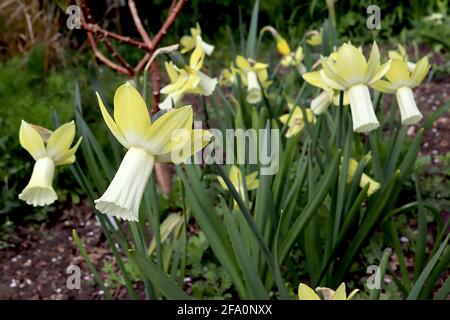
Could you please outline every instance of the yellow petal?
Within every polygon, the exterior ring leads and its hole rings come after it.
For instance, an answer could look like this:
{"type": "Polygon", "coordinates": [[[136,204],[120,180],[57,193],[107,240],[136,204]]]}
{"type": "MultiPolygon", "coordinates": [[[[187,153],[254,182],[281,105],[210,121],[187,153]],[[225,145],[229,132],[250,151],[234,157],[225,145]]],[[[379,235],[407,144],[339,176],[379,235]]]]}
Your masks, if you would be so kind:
{"type": "Polygon", "coordinates": [[[313,289],[312,289],[308,286],[302,283],[301,282],[298,288],[298,294],[299,300],[321,300],[319,296],[315,293],[313,289]]]}
{"type": "Polygon", "coordinates": [[[185,129],[190,136],[192,130],[193,118],[192,106],[185,106],[180,108],[169,111],[157,119],[147,132],[144,146],[147,151],[153,155],[161,155],[173,151],[170,149],[172,145],[171,143],[173,132],[176,130],[185,129]]]}
{"type": "Polygon", "coordinates": [[[365,80],[366,83],[371,82],[372,79],[375,75],[380,65],[380,56],[378,47],[375,41],[374,41],[369,59],[367,65],[365,80]]]}
{"type": "Polygon", "coordinates": [[[292,54],[291,53],[291,51],[289,45],[285,39],[280,36],[278,36],[276,43],[277,48],[279,53],[284,56],[292,54]]]}
{"type": "Polygon", "coordinates": [[[351,300],[355,295],[358,291],[359,293],[359,289],[354,289],[349,295],[347,298],[347,300],[351,300]]]}
{"type": "Polygon", "coordinates": [[[239,184],[242,180],[242,174],[240,169],[236,165],[232,165],[230,169],[229,176],[229,178],[232,183],[235,187],[238,187],[239,184]]]}
{"type": "Polygon", "coordinates": [[[67,151],[60,157],[56,159],[55,160],[55,165],[59,166],[60,165],[70,164],[74,162],[75,162],[76,158],[75,159],[75,154],[82,140],[82,137],[80,137],[75,145],[67,151]]]}
{"type": "Polygon", "coordinates": [[[28,123],[22,120],[20,129],[19,134],[19,140],[22,147],[28,151],[35,160],[46,156],[47,152],[45,148],[43,139],[35,129],[28,123]]]}
{"type": "Polygon", "coordinates": [[[114,98],[114,118],[117,125],[126,138],[129,143],[133,145],[141,145],[145,136],[149,129],[151,124],[150,117],[145,103],[142,97],[136,89],[128,82],[125,84],[120,86],[116,91],[114,98]]]}
{"type": "Polygon", "coordinates": [[[397,82],[404,82],[408,81],[410,77],[410,73],[408,68],[406,62],[403,61],[398,59],[393,59],[392,61],[391,59],[391,64],[389,69],[386,74],[386,78],[393,84],[397,82]]]}
{"type": "Polygon", "coordinates": [[[193,37],[191,36],[184,36],[180,39],[180,43],[182,47],[183,48],[179,51],[183,54],[192,50],[195,46],[195,41],[193,37]]]}
{"type": "Polygon", "coordinates": [[[346,291],[345,283],[342,283],[336,290],[334,295],[332,296],[330,300],[347,300],[346,291]]]}
{"type": "Polygon", "coordinates": [[[172,139],[170,146],[166,146],[165,150],[171,150],[163,154],[159,155],[157,154],[155,158],[157,162],[168,162],[181,163],[194,154],[201,150],[210,142],[212,135],[207,130],[197,129],[192,130],[190,138],[184,144],[180,145],[177,143],[176,139],[172,139]]]}
{"type": "Polygon", "coordinates": [[[312,72],[304,73],[302,76],[305,81],[314,86],[326,90],[328,89],[328,87],[323,80],[321,76],[319,71],[314,71],[316,72],[312,72]]]}
{"type": "Polygon", "coordinates": [[[54,159],[60,158],[65,152],[67,152],[71,145],[75,136],[75,125],[73,121],[72,122],[66,123],[62,125],[52,133],[48,140],[47,147],[47,152],[48,156],[54,159]]]}
{"type": "MultiPolygon", "coordinates": [[[[347,85],[343,79],[342,79],[338,76],[330,69],[327,68],[329,67],[325,67],[320,71],[320,75],[324,83],[328,86],[334,89],[339,90],[345,90],[347,89],[347,85]],[[327,71],[329,72],[325,72],[325,69],[329,70],[327,71]]],[[[323,66],[325,66],[324,63],[323,66]]]]}
{"type": "Polygon", "coordinates": [[[246,71],[251,68],[249,63],[248,62],[243,56],[239,55],[236,58],[236,64],[241,70],[246,71]]]}
{"type": "Polygon", "coordinates": [[[257,178],[258,172],[254,172],[246,176],[246,180],[247,190],[253,190],[258,188],[259,186],[259,181],[257,178]]]}
{"type": "Polygon", "coordinates": [[[395,92],[395,90],[391,84],[390,82],[383,80],[378,80],[370,85],[372,88],[378,91],[391,94],[395,92]]]}
{"type": "Polygon", "coordinates": [[[428,73],[430,66],[428,61],[428,57],[425,56],[417,63],[411,75],[411,82],[413,86],[414,87],[420,85],[420,84],[428,73]]]}
{"type": "Polygon", "coordinates": [[[296,64],[300,64],[302,62],[304,55],[303,51],[303,47],[299,46],[301,47],[298,47],[295,53],[295,55],[294,59],[296,63],[296,64]]]}
{"type": "Polygon", "coordinates": [[[175,82],[176,81],[178,77],[178,73],[174,66],[173,62],[171,61],[169,62],[165,62],[165,68],[171,83],[175,82]]]}
{"type": "Polygon", "coordinates": [[[116,124],[113,119],[109,114],[99,94],[96,92],[97,97],[101,112],[105,122],[113,135],[125,148],[129,148],[129,144],[120,129],[116,124]]]}
{"type": "Polygon", "coordinates": [[[344,43],[338,50],[338,55],[336,63],[336,73],[342,78],[346,80],[351,82],[351,84],[356,84],[363,79],[366,71],[367,65],[366,59],[360,50],[354,46],[349,43],[344,43]]]}
{"type": "Polygon", "coordinates": [[[388,61],[380,66],[375,73],[368,82],[369,85],[379,80],[387,73],[391,66],[391,60],[388,61]]]}
{"type": "Polygon", "coordinates": [[[196,44],[195,48],[190,57],[190,59],[189,66],[194,69],[198,70],[202,67],[204,58],[205,57],[205,53],[202,47],[201,42],[201,38],[197,38],[196,40],[196,44]]]}

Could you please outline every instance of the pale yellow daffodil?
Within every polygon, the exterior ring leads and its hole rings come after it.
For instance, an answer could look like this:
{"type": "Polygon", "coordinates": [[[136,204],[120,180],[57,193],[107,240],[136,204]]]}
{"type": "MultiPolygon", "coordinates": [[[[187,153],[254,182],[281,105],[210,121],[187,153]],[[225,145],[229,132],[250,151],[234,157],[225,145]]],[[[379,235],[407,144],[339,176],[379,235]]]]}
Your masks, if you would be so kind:
{"type": "Polygon", "coordinates": [[[205,52],[202,47],[201,39],[197,37],[197,44],[190,57],[189,64],[183,68],[179,68],[171,62],[166,62],[165,67],[171,83],[163,88],[162,88],[160,92],[167,95],[164,100],[159,105],[160,110],[168,110],[174,107],[182,98],[187,93],[199,94],[201,95],[208,96],[212,94],[217,84],[217,78],[211,78],[199,70],[202,68],[205,55],[205,52]]]}
{"type": "MultiPolygon", "coordinates": [[[[319,115],[325,112],[331,104],[339,105],[340,94],[339,91],[336,92],[324,82],[318,70],[313,72],[309,72],[302,75],[303,79],[310,84],[323,90],[318,96],[311,101],[310,107],[314,114],[319,115]]],[[[343,105],[349,105],[349,99],[347,93],[344,93],[343,105]]]]}
{"type": "Polygon", "coordinates": [[[186,35],[182,37],[180,41],[181,47],[182,47],[180,52],[184,54],[185,53],[190,51],[194,49],[196,45],[197,38],[200,37],[200,42],[202,47],[204,51],[208,56],[211,55],[214,49],[214,46],[207,43],[201,38],[201,29],[199,23],[196,23],[196,27],[195,28],[191,28],[190,31],[191,35],[186,35]]]}
{"type": "Polygon", "coordinates": [[[57,195],[52,186],[52,182],[56,165],[57,166],[68,164],[75,162],[75,153],[81,142],[82,138],[80,137],[75,145],[71,148],[75,135],[75,125],[73,121],[62,125],[53,132],[44,128],[30,124],[22,120],[19,135],[20,145],[29,152],[36,162],[35,163],[30,181],[19,195],[19,199],[24,200],[27,204],[35,206],[42,206],[51,204],[57,199],[57,195]]]}
{"type": "Polygon", "coordinates": [[[221,85],[228,86],[233,85],[237,83],[237,77],[238,71],[232,64],[229,69],[223,69],[219,78],[219,84],[221,85]]]}
{"type": "Polygon", "coordinates": [[[307,38],[306,43],[310,45],[311,46],[318,46],[322,44],[323,30],[324,29],[320,29],[320,31],[314,30],[311,31],[306,34],[307,38]]]}
{"type": "MultiPolygon", "coordinates": [[[[360,179],[360,186],[361,188],[365,187],[365,185],[369,184],[369,189],[368,187],[367,195],[370,196],[381,188],[380,183],[376,181],[363,172],[360,179]]],[[[350,158],[348,163],[347,182],[347,183],[351,183],[358,167],[358,163],[359,162],[354,159],[350,158]]]]}
{"type": "MultiPolygon", "coordinates": [[[[236,190],[243,199],[247,199],[247,195],[245,193],[244,181],[244,177],[241,171],[238,166],[232,165],[229,172],[228,176],[231,182],[236,190]]],[[[259,188],[259,181],[257,177],[258,172],[253,172],[245,177],[245,181],[247,192],[259,188]]],[[[218,176],[217,178],[220,184],[224,190],[229,190],[225,182],[222,177],[218,176]]]]}
{"type": "Polygon", "coordinates": [[[260,102],[262,98],[262,90],[260,82],[263,88],[267,88],[271,83],[268,79],[268,70],[267,72],[268,65],[258,62],[248,60],[242,56],[238,55],[236,58],[236,64],[239,69],[239,73],[243,82],[247,87],[247,102],[251,104],[255,104],[260,102]]]}
{"type": "Polygon", "coordinates": [[[342,283],[335,291],[329,288],[323,287],[318,287],[315,292],[314,290],[305,284],[300,283],[298,290],[298,294],[299,300],[322,300],[320,296],[316,292],[320,292],[323,297],[323,300],[351,300],[360,289],[353,290],[347,297],[345,283],[342,283]]]}
{"type": "MultiPolygon", "coordinates": [[[[296,106],[289,107],[292,111],[289,113],[283,115],[279,118],[282,123],[285,124],[287,123],[288,129],[285,136],[289,138],[299,133],[303,129],[305,125],[305,121],[303,113],[300,107],[296,106]]],[[[306,116],[309,123],[315,123],[316,119],[313,113],[310,109],[305,109],[306,116]]]]}
{"type": "Polygon", "coordinates": [[[428,73],[430,66],[427,57],[423,57],[415,66],[412,72],[408,68],[407,63],[403,60],[393,59],[389,70],[385,75],[387,80],[377,80],[372,86],[377,90],[385,93],[396,94],[398,104],[401,115],[401,121],[403,125],[411,125],[420,121],[423,117],[416,104],[412,89],[420,85],[420,84],[428,73]]]}
{"type": "Polygon", "coordinates": [[[211,137],[209,131],[198,129],[192,129],[193,121],[193,112],[191,106],[187,106],[172,110],[165,113],[152,123],[145,103],[141,95],[129,82],[117,88],[114,98],[114,120],[106,109],[100,96],[97,94],[101,112],[106,123],[112,133],[123,146],[128,149],[111,183],[103,195],[95,201],[95,206],[100,212],[126,220],[133,221],[138,221],[140,204],[144,190],[155,162],[169,162],[180,163],[203,148],[209,141],[211,137]]]}
{"type": "Polygon", "coordinates": [[[324,82],[330,87],[337,90],[346,91],[349,96],[354,132],[369,132],[379,127],[379,123],[375,114],[370,95],[368,86],[372,84],[383,77],[389,69],[391,60],[380,66],[380,54],[375,41],[374,41],[368,62],[360,50],[349,43],[346,43],[341,46],[334,57],[322,58],[322,69],[320,74],[324,82]]]}

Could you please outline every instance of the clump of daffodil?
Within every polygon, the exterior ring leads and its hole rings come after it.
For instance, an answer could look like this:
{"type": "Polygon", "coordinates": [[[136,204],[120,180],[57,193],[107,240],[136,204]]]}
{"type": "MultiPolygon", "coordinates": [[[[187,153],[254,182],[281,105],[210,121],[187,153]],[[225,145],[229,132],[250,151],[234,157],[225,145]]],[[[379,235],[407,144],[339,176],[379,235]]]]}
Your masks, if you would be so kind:
{"type": "MultiPolygon", "coordinates": [[[[229,172],[228,177],[236,190],[243,199],[248,198],[245,192],[244,181],[244,177],[240,169],[236,165],[232,165],[229,172]]],[[[259,188],[259,181],[257,177],[258,172],[254,172],[249,174],[245,178],[245,180],[247,191],[253,190],[259,188]]],[[[218,176],[218,180],[220,184],[224,190],[229,190],[225,182],[222,177],[218,176]]]]}
{"type": "Polygon", "coordinates": [[[260,85],[260,82],[263,88],[267,88],[271,83],[268,79],[268,70],[267,72],[268,65],[256,61],[248,60],[239,54],[236,58],[236,64],[238,68],[239,73],[243,82],[247,87],[247,97],[246,99],[248,103],[253,104],[259,103],[262,99],[262,89],[260,85]]]}
{"type": "Polygon", "coordinates": [[[342,283],[335,291],[329,288],[323,287],[318,287],[315,291],[311,288],[305,284],[300,283],[298,290],[298,294],[299,300],[322,300],[322,298],[315,292],[319,292],[322,296],[324,300],[351,300],[360,289],[353,290],[347,297],[345,283],[342,283]]]}
{"type": "Polygon", "coordinates": [[[356,132],[369,132],[379,127],[379,123],[375,114],[370,95],[368,86],[372,84],[383,77],[389,69],[391,60],[380,66],[380,55],[376,43],[374,41],[368,62],[361,51],[350,43],[346,43],[339,47],[335,55],[327,58],[322,58],[322,70],[319,72],[323,80],[327,85],[336,90],[347,91],[349,97],[353,124],[353,130],[356,132]]]}
{"type": "Polygon", "coordinates": [[[306,34],[307,38],[306,42],[311,46],[318,46],[322,44],[323,29],[320,29],[320,31],[314,30],[310,31],[307,33],[306,34]]]}
{"type": "MultiPolygon", "coordinates": [[[[362,188],[369,184],[369,189],[368,187],[367,195],[370,196],[374,193],[380,189],[380,183],[376,181],[363,172],[360,179],[360,187],[362,188]]],[[[358,166],[358,162],[354,159],[350,158],[348,163],[347,182],[347,183],[351,183],[356,172],[358,166]]],[[[366,163],[370,160],[370,156],[365,158],[366,163]]]]}
{"type": "Polygon", "coordinates": [[[199,23],[196,23],[196,27],[195,28],[191,28],[190,31],[191,35],[186,35],[182,37],[180,41],[181,47],[182,47],[180,52],[184,54],[185,53],[190,51],[194,49],[196,45],[197,40],[200,36],[200,42],[203,49],[208,56],[211,55],[214,49],[214,46],[209,44],[204,41],[203,40],[201,36],[201,29],[199,23]]]}
{"type": "Polygon", "coordinates": [[[306,69],[302,62],[304,57],[303,49],[300,45],[294,53],[292,51],[288,43],[277,31],[277,30],[270,26],[265,26],[267,27],[262,28],[261,33],[263,33],[266,31],[270,32],[275,39],[276,43],[277,51],[282,55],[281,64],[286,67],[295,67],[300,74],[306,73],[306,69]]]}
{"type": "Polygon", "coordinates": [[[407,63],[408,69],[412,72],[414,69],[416,64],[408,60],[406,49],[400,44],[397,45],[397,50],[392,50],[388,51],[388,55],[390,59],[398,59],[403,61],[407,63]]]}
{"type": "Polygon", "coordinates": [[[140,204],[144,190],[155,162],[172,162],[179,163],[203,148],[209,141],[211,137],[208,131],[197,129],[193,130],[193,112],[191,106],[186,106],[168,111],[152,123],[143,98],[139,93],[129,82],[117,88],[114,98],[114,119],[110,116],[98,94],[97,96],[103,118],[114,136],[124,147],[128,149],[111,183],[103,195],[95,201],[95,206],[100,212],[126,220],[133,221],[138,221],[140,204]]]}
{"type": "MultiPolygon", "coordinates": [[[[288,113],[283,115],[279,118],[283,124],[287,124],[288,128],[285,136],[288,138],[298,134],[305,126],[305,121],[304,116],[302,110],[299,106],[294,106],[293,104],[289,104],[289,109],[292,110],[288,113]]],[[[310,109],[305,109],[306,116],[309,123],[315,123],[316,119],[313,113],[310,109]]]]}
{"type": "Polygon", "coordinates": [[[197,43],[195,48],[190,57],[189,64],[181,68],[178,67],[171,62],[166,62],[165,67],[171,83],[163,88],[162,88],[160,92],[166,95],[165,100],[158,105],[161,110],[168,110],[174,107],[182,98],[187,93],[199,94],[201,95],[208,96],[212,94],[217,84],[217,78],[211,78],[199,70],[202,68],[205,54],[200,37],[197,37],[197,43]]]}
{"type": "MultiPolygon", "coordinates": [[[[319,71],[315,71],[302,74],[303,79],[310,84],[323,90],[317,97],[312,100],[310,105],[311,109],[314,114],[319,115],[325,112],[331,104],[339,106],[340,95],[339,91],[336,91],[325,83],[322,78],[319,71]]],[[[348,105],[349,101],[348,94],[344,93],[343,105],[348,105]]]]}
{"type": "Polygon", "coordinates": [[[417,106],[414,97],[412,89],[418,86],[422,82],[429,70],[429,63],[427,57],[423,57],[415,66],[412,72],[409,69],[406,61],[397,59],[393,59],[389,70],[385,75],[387,80],[377,80],[372,86],[377,90],[385,93],[396,94],[397,100],[401,115],[401,121],[403,125],[411,125],[417,123],[422,119],[422,115],[417,106]]]}
{"type": "Polygon", "coordinates": [[[57,166],[68,164],[75,162],[75,153],[81,142],[82,138],[80,137],[77,143],[71,148],[75,135],[75,125],[73,121],[62,125],[53,132],[44,128],[30,124],[22,120],[19,135],[20,145],[29,152],[36,162],[35,163],[30,181],[19,195],[19,199],[24,200],[27,204],[35,206],[42,206],[51,204],[57,199],[57,195],[52,186],[52,182],[56,165],[57,166]]]}

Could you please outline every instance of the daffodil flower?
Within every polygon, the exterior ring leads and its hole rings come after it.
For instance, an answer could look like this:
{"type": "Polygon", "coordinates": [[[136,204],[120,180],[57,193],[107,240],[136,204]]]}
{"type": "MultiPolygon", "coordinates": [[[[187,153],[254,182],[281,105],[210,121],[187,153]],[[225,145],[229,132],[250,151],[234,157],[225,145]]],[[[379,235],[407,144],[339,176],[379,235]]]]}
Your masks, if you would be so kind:
{"type": "MultiPolygon", "coordinates": [[[[312,100],[310,105],[311,109],[314,114],[319,115],[325,112],[331,104],[339,106],[340,93],[336,92],[324,82],[321,76],[319,70],[314,72],[309,72],[302,75],[303,79],[310,84],[323,90],[317,97],[312,100]]],[[[348,105],[349,101],[348,94],[344,93],[343,105],[348,105]]]]}
{"type": "Polygon", "coordinates": [[[81,142],[82,138],[80,137],[76,144],[70,148],[75,136],[75,125],[73,121],[62,125],[53,132],[44,128],[30,124],[22,120],[19,135],[20,145],[29,152],[36,162],[35,163],[30,181],[19,195],[19,199],[24,200],[27,204],[35,206],[42,206],[51,204],[57,199],[57,195],[52,186],[52,182],[56,165],[57,166],[68,164],[75,162],[75,153],[81,142]]]}
{"type": "Polygon", "coordinates": [[[236,58],[236,64],[239,69],[241,77],[243,82],[247,87],[247,102],[251,104],[255,104],[260,102],[262,98],[262,90],[260,84],[260,82],[264,89],[270,85],[270,81],[268,81],[268,74],[267,69],[268,65],[258,62],[252,62],[252,63],[242,56],[238,55],[236,58]]]}
{"type": "MultiPolygon", "coordinates": [[[[367,174],[363,173],[362,174],[360,180],[360,187],[362,188],[369,184],[369,189],[368,187],[367,195],[370,196],[374,193],[380,189],[380,184],[376,181],[368,176],[367,174]]],[[[350,158],[349,161],[348,166],[347,179],[347,183],[351,183],[356,172],[358,166],[358,162],[354,159],[350,158]]]]}
{"type": "Polygon", "coordinates": [[[374,41],[369,60],[367,61],[362,52],[349,43],[343,44],[338,50],[334,58],[332,57],[322,59],[322,70],[319,72],[323,80],[327,85],[336,90],[347,91],[349,96],[354,132],[369,132],[379,127],[379,123],[375,114],[370,95],[368,86],[372,84],[383,77],[390,68],[390,61],[380,66],[380,56],[378,48],[374,41]]]}
{"type": "Polygon", "coordinates": [[[193,130],[193,112],[191,106],[187,106],[172,110],[164,114],[152,123],[144,101],[140,94],[129,82],[117,88],[114,98],[114,120],[106,109],[100,96],[97,94],[100,110],[107,125],[115,137],[124,147],[128,149],[111,183],[103,195],[95,201],[95,206],[100,212],[126,220],[133,221],[138,221],[140,204],[144,190],[155,162],[171,162],[180,163],[193,154],[200,150],[207,144],[211,137],[208,131],[197,129],[193,130]]]}
{"type": "Polygon", "coordinates": [[[232,65],[231,65],[229,69],[223,69],[219,78],[219,84],[227,86],[232,85],[237,83],[237,76],[238,72],[236,68],[232,65]]]}
{"type": "Polygon", "coordinates": [[[318,46],[322,44],[323,30],[324,29],[320,29],[320,31],[314,30],[311,31],[306,34],[307,38],[306,43],[310,45],[311,46],[318,46]]]}
{"type": "MultiPolygon", "coordinates": [[[[280,121],[284,124],[288,124],[288,129],[285,136],[289,138],[297,134],[304,128],[305,124],[305,120],[301,108],[297,106],[293,106],[289,109],[295,108],[289,113],[285,114],[280,117],[280,121]]],[[[306,114],[308,122],[315,123],[316,119],[313,113],[310,109],[305,109],[306,114]]]]}
{"type": "Polygon", "coordinates": [[[391,60],[396,59],[402,60],[403,61],[407,63],[408,69],[412,72],[414,69],[416,65],[415,63],[408,61],[408,58],[406,50],[402,45],[398,44],[397,46],[397,50],[392,50],[388,51],[388,55],[391,60]]]}
{"type": "Polygon", "coordinates": [[[186,35],[181,38],[180,43],[182,48],[180,52],[183,53],[183,54],[192,50],[195,48],[198,37],[200,37],[200,42],[203,49],[208,56],[211,55],[214,49],[214,46],[207,43],[201,38],[201,30],[200,26],[197,22],[195,28],[191,28],[190,31],[191,35],[186,35]]]}
{"type": "MultiPolygon", "coordinates": [[[[317,292],[321,293],[324,299],[323,300],[351,300],[360,289],[353,290],[347,297],[345,283],[342,283],[335,291],[329,288],[324,287],[320,287],[316,288],[317,292]]],[[[321,297],[311,288],[305,284],[300,283],[298,290],[298,294],[299,300],[322,300],[321,297]]]]}
{"type": "Polygon", "coordinates": [[[161,110],[168,110],[174,107],[182,98],[187,93],[199,94],[201,95],[208,96],[212,94],[217,84],[217,78],[211,78],[199,70],[202,68],[205,55],[202,45],[201,38],[197,36],[197,44],[190,57],[189,64],[183,68],[179,68],[171,62],[166,62],[165,67],[171,83],[163,88],[162,88],[160,92],[167,95],[162,103],[158,104],[161,110]]]}
{"type": "MultiPolygon", "coordinates": [[[[236,165],[232,165],[229,172],[228,176],[231,182],[236,190],[240,195],[244,199],[248,198],[247,197],[244,186],[244,177],[240,169],[236,165]]],[[[256,189],[259,187],[259,181],[257,178],[257,172],[253,172],[245,177],[245,181],[246,185],[248,191],[256,189]]],[[[229,190],[225,182],[222,177],[217,177],[220,184],[224,190],[229,190]]]]}
{"type": "Polygon", "coordinates": [[[412,89],[418,86],[423,80],[428,72],[430,66],[427,57],[423,57],[416,65],[412,72],[408,68],[406,61],[397,59],[393,59],[389,70],[386,74],[387,81],[385,80],[377,80],[372,86],[377,90],[386,93],[395,93],[400,111],[401,115],[401,121],[403,125],[411,125],[420,121],[423,117],[416,104],[412,89]]]}

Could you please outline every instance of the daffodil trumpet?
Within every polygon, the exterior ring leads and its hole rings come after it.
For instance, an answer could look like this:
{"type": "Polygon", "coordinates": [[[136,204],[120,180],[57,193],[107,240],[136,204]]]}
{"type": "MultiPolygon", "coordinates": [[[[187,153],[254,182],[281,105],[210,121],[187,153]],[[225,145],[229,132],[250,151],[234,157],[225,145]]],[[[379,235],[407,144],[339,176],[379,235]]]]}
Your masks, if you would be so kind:
{"type": "Polygon", "coordinates": [[[245,85],[247,85],[247,102],[251,104],[255,104],[259,103],[262,99],[262,91],[261,84],[265,88],[271,84],[268,80],[267,64],[251,61],[248,60],[242,56],[238,55],[236,58],[236,64],[239,69],[238,70],[240,76],[245,85]]]}
{"type": "Polygon", "coordinates": [[[81,142],[82,138],[80,137],[76,144],[71,148],[75,135],[75,125],[73,121],[62,125],[53,132],[44,128],[30,124],[22,120],[19,135],[20,145],[29,152],[36,162],[35,162],[31,178],[29,182],[18,197],[29,205],[38,206],[50,205],[57,200],[57,195],[52,186],[52,183],[56,166],[68,164],[75,162],[75,153],[81,142]]]}
{"type": "Polygon", "coordinates": [[[349,43],[343,44],[337,51],[335,55],[322,59],[322,69],[320,73],[322,80],[330,87],[336,90],[346,91],[349,97],[350,104],[353,123],[353,130],[356,132],[369,132],[379,127],[379,123],[376,117],[373,107],[368,86],[381,79],[389,71],[391,60],[380,66],[380,56],[378,48],[374,41],[368,62],[360,50],[349,43]]]}
{"type": "Polygon", "coordinates": [[[95,207],[102,213],[130,221],[139,221],[139,209],[144,190],[153,169],[155,162],[171,162],[180,163],[203,148],[209,141],[211,137],[208,131],[199,129],[192,129],[193,121],[193,112],[191,106],[186,106],[168,111],[152,123],[143,98],[133,86],[127,82],[116,90],[114,98],[114,119],[110,116],[98,94],[97,96],[101,112],[106,123],[113,135],[124,147],[128,149],[112,181],[102,196],[95,201],[95,207]]]}
{"type": "Polygon", "coordinates": [[[407,61],[393,58],[391,67],[385,76],[387,80],[378,80],[373,85],[374,88],[382,92],[391,94],[395,93],[401,116],[401,123],[404,125],[411,125],[419,122],[423,117],[417,106],[412,89],[418,86],[423,80],[428,72],[430,67],[427,57],[423,57],[414,67],[414,68],[411,72],[408,66],[407,61]]]}

